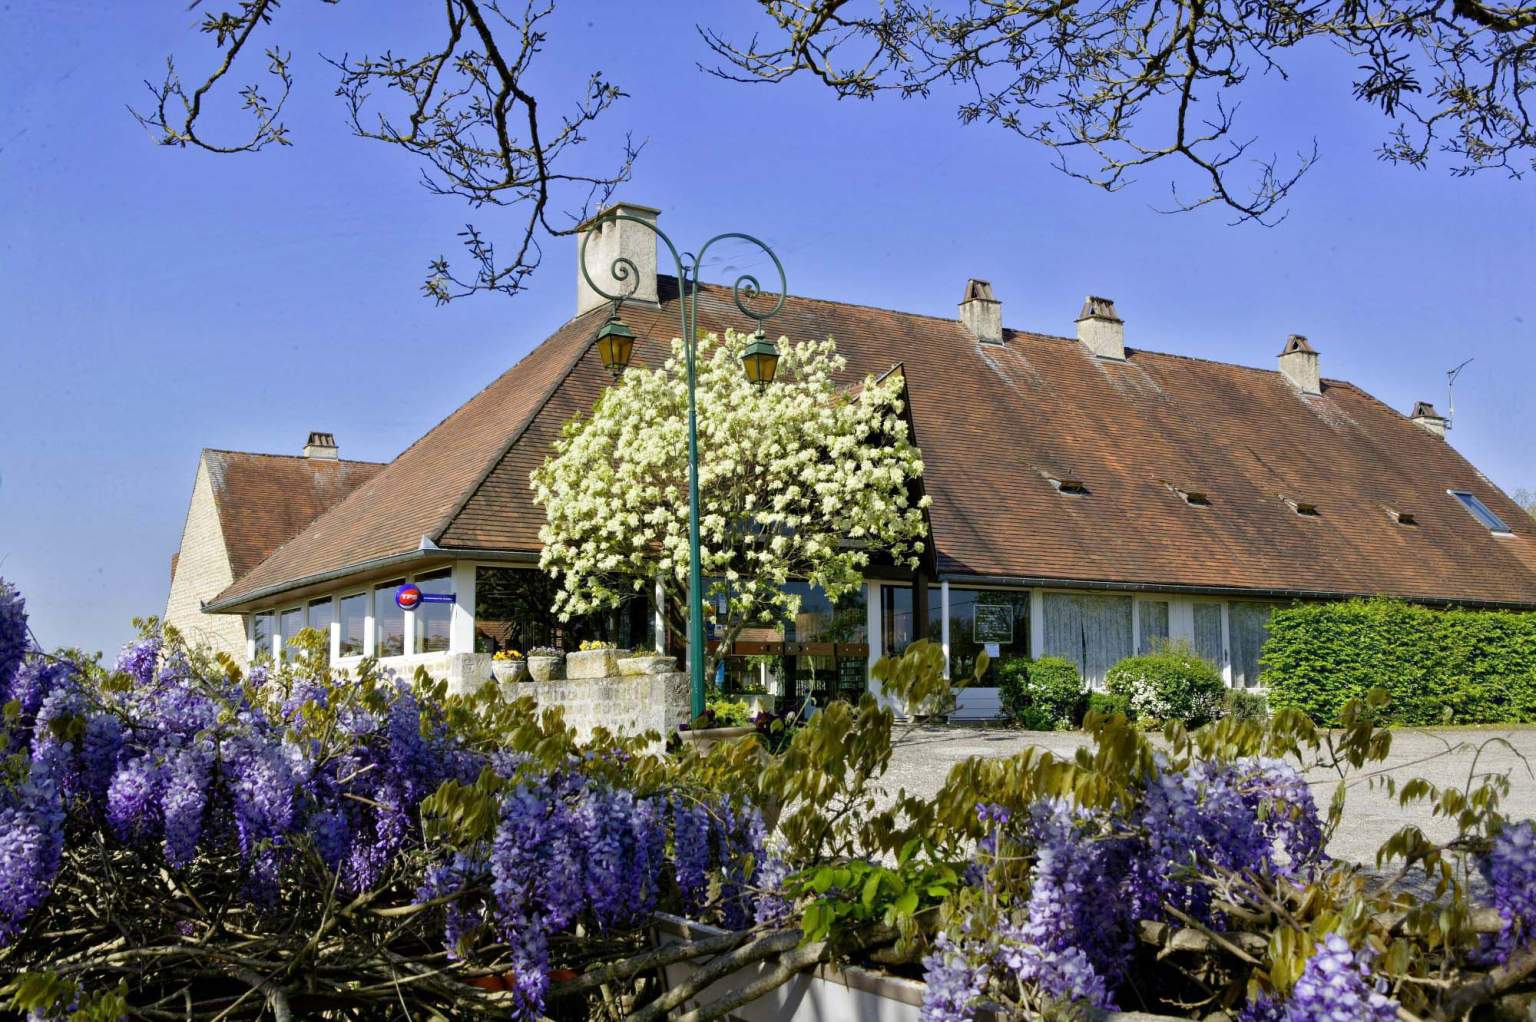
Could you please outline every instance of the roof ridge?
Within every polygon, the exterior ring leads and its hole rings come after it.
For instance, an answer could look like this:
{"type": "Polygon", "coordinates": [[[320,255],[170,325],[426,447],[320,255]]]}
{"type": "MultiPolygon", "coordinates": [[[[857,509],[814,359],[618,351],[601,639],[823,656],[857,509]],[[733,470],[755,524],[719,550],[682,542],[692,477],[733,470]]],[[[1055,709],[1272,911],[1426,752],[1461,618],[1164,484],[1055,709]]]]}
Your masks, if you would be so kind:
{"type": "Polygon", "coordinates": [[[316,464],[333,464],[342,463],[376,465],[388,465],[390,461],[377,461],[365,459],[349,458],[324,459],[311,458],[302,454],[287,454],[272,452],[260,452],[204,447],[201,452],[207,454],[234,454],[248,457],[279,458],[300,461],[304,461],[316,464]]]}
{"type": "MultiPolygon", "coordinates": [[[[434,544],[438,544],[456,519],[510,452],[523,438],[553,397],[564,384],[592,346],[593,339],[589,338],[585,343],[577,345],[574,353],[560,373],[546,388],[522,424],[488,461],[469,486],[464,489],[459,498],[428,535],[434,544]]],[[[603,310],[607,306],[598,306],[574,317],[559,329],[564,329],[582,317],[603,310]]],[[[546,341],[553,338],[553,333],[546,341]]]]}
{"type": "MultiPolygon", "coordinates": [[[[854,309],[874,311],[950,324],[964,328],[959,320],[937,315],[876,305],[795,294],[786,294],[786,302],[790,300],[854,309]]],[[[1280,375],[1280,371],[1253,365],[1176,352],[1168,352],[1128,345],[1126,351],[1158,357],[1181,359],[1276,376],[1280,375]]],[[[1079,343],[1075,337],[1004,325],[1003,332],[1042,340],[1061,341],[1074,344],[1079,343]]],[[[730,285],[704,281],[700,284],[705,288],[724,293],[728,299],[731,290],[730,285]]],[[[1336,385],[1346,385],[1359,391],[1359,387],[1347,380],[1323,376],[1323,381],[1336,385]]],[[[659,274],[674,282],[676,276],[659,274]]]]}

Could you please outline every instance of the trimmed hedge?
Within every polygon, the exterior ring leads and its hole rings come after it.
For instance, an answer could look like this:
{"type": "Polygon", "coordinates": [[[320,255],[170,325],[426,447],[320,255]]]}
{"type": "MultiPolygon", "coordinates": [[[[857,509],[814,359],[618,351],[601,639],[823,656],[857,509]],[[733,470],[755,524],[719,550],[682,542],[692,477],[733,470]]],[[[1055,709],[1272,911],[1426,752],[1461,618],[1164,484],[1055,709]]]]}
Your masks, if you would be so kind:
{"type": "Polygon", "coordinates": [[[1083,682],[1074,664],[1062,658],[1045,657],[1037,660],[1016,659],[1007,661],[997,670],[999,694],[1004,712],[1015,725],[1030,730],[1066,730],[1075,727],[1081,720],[1087,696],[1083,682]]]}
{"type": "Polygon", "coordinates": [[[1384,598],[1325,604],[1299,605],[1274,611],[1260,659],[1271,708],[1298,708],[1320,723],[1334,724],[1345,701],[1364,697],[1373,687],[1386,690],[1391,699],[1381,722],[1416,725],[1536,722],[1536,614],[1458,609],[1436,610],[1384,598]]]}
{"type": "Polygon", "coordinates": [[[1106,686],[1110,692],[1127,699],[1133,718],[1148,722],[1180,721],[1192,727],[1198,727],[1221,715],[1225,708],[1225,687],[1217,670],[1184,643],[1171,643],[1156,651],[1126,658],[1111,667],[1106,675],[1106,686]]]}

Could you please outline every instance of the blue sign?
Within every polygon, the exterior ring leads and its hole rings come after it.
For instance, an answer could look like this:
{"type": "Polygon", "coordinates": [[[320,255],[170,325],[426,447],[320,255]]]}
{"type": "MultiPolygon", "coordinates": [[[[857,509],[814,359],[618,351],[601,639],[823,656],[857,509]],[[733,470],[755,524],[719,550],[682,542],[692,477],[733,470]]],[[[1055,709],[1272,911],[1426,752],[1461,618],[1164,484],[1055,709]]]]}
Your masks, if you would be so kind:
{"type": "Polygon", "coordinates": [[[449,593],[422,593],[420,596],[420,602],[424,603],[447,604],[453,604],[457,601],[455,594],[449,593]]]}
{"type": "Polygon", "coordinates": [[[423,595],[419,587],[409,582],[397,588],[395,599],[397,606],[404,610],[412,610],[421,602],[423,595]]]}

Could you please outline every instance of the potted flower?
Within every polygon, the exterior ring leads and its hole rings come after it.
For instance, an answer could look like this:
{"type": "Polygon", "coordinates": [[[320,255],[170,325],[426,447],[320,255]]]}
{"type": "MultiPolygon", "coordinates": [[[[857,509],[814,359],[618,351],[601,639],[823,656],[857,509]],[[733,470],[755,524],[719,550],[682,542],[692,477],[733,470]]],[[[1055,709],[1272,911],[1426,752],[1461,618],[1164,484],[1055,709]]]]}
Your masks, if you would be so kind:
{"type": "Polygon", "coordinates": [[[564,650],[554,647],[542,646],[529,649],[527,659],[527,672],[534,682],[557,680],[563,677],[565,656],[564,650]]]}
{"type": "Polygon", "coordinates": [[[582,642],[579,650],[568,654],[566,661],[566,678],[571,679],[597,679],[619,676],[618,660],[621,656],[628,657],[628,651],[621,650],[613,643],[601,640],[587,640],[582,642]]]}
{"type": "Polygon", "coordinates": [[[526,661],[523,654],[519,651],[514,649],[503,649],[497,651],[493,656],[491,666],[493,675],[498,683],[505,684],[513,683],[521,680],[526,668],[526,661]]]}

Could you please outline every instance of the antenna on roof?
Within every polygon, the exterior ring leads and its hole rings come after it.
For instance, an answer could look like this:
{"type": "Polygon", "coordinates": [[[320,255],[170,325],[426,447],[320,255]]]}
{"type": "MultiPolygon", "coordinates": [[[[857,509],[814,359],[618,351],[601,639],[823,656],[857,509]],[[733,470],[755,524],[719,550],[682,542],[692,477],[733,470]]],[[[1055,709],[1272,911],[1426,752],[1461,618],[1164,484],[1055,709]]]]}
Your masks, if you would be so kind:
{"type": "Polygon", "coordinates": [[[1466,366],[1475,359],[1469,357],[1457,366],[1447,371],[1448,402],[1448,409],[1446,417],[1446,429],[1451,430],[1455,414],[1454,397],[1454,383],[1466,366]]]}

